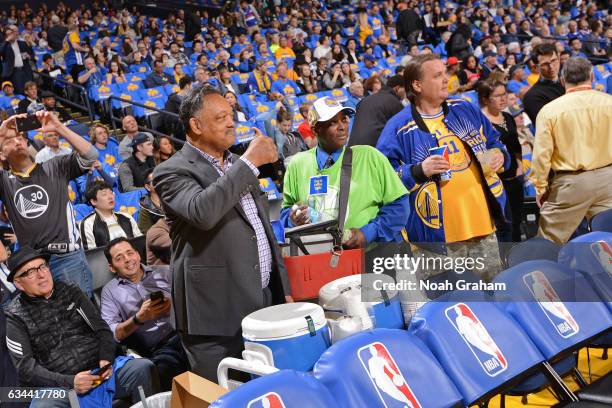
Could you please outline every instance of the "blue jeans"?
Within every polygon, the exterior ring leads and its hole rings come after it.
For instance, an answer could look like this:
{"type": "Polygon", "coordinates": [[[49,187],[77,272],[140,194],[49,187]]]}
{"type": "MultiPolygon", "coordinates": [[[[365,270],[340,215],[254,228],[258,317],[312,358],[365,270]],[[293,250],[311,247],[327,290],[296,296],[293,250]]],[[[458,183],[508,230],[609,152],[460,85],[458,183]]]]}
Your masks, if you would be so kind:
{"type": "MultiPolygon", "coordinates": [[[[142,386],[146,397],[153,395],[158,392],[159,388],[158,386],[157,371],[154,364],[150,360],[139,358],[128,361],[122,368],[118,370],[115,376],[116,382],[116,391],[114,399],[130,399],[133,404],[140,401],[138,386],[142,386]]],[[[69,408],[70,405],[68,397],[62,399],[48,400],[33,400],[29,408],[69,408]]]]}
{"type": "Polygon", "coordinates": [[[53,278],[56,280],[77,284],[84,293],[91,298],[93,290],[92,285],[92,273],[87,262],[84,250],[80,249],[75,251],[64,254],[53,254],[50,259],[49,263],[53,278]]]}

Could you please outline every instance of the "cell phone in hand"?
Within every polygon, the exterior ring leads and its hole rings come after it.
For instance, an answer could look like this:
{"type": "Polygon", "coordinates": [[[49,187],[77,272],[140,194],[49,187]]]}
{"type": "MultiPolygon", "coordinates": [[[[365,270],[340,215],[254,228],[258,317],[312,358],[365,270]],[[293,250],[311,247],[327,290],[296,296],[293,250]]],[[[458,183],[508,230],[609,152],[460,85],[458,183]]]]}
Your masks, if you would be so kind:
{"type": "Polygon", "coordinates": [[[104,366],[99,368],[93,369],[91,370],[91,374],[94,375],[98,375],[103,374],[107,371],[112,367],[112,363],[109,363],[104,366]]]}
{"type": "Polygon", "coordinates": [[[163,302],[164,298],[164,296],[162,291],[155,291],[150,294],[150,299],[152,303],[156,303],[163,302]]]}
{"type": "Polygon", "coordinates": [[[32,130],[38,129],[42,127],[41,123],[35,115],[29,115],[24,118],[16,118],[16,128],[17,132],[26,132],[32,130]]]}

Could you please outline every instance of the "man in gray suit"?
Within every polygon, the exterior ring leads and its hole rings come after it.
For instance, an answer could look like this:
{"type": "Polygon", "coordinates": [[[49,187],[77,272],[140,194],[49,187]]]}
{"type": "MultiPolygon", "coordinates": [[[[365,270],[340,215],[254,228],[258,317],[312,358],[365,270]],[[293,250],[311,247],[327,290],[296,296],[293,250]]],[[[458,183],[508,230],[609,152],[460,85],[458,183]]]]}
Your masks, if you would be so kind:
{"type": "Polygon", "coordinates": [[[235,141],[234,125],[231,107],[218,91],[208,86],[190,91],[182,102],[179,117],[187,132],[187,140],[182,149],[154,170],[154,187],[159,195],[169,223],[172,242],[173,298],[176,324],[194,373],[217,382],[216,368],[221,359],[228,356],[239,357],[243,348],[241,321],[249,313],[267,306],[292,301],[286,270],[269,221],[266,195],[260,192],[257,167],[277,161],[277,153],[273,140],[257,131],[257,137],[252,141],[243,156],[237,157],[227,150],[235,141]]]}

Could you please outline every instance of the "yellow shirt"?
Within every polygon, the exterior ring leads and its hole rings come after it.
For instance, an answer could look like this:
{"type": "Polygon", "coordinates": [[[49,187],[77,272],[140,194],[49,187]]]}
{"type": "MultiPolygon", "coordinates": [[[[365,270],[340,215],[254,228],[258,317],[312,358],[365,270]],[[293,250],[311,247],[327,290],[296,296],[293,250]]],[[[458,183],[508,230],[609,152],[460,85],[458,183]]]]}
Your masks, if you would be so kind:
{"type": "Polygon", "coordinates": [[[537,73],[532,73],[528,75],[527,80],[527,81],[531,87],[532,86],[539,81],[539,74],[537,73]]]}
{"type": "Polygon", "coordinates": [[[448,78],[448,93],[452,95],[457,93],[459,89],[460,85],[460,83],[457,75],[455,74],[454,74],[448,78]]]}
{"type": "Polygon", "coordinates": [[[534,185],[538,194],[544,193],[548,187],[548,176],[551,169],[555,171],[569,171],[592,170],[611,165],[612,161],[612,95],[594,90],[578,90],[566,94],[545,105],[538,114],[536,122],[536,133],[534,145],[530,179],[534,185]]]}
{"type": "Polygon", "coordinates": [[[274,53],[275,57],[277,60],[281,60],[285,58],[295,58],[296,56],[294,52],[291,48],[287,47],[283,48],[279,47],[274,53]]]}
{"type": "Polygon", "coordinates": [[[80,37],[78,32],[71,32],[68,37],[68,41],[64,41],[62,51],[67,54],[70,50],[70,44],[74,49],[75,45],[80,45],[81,41],[80,42],[80,37]]]}
{"type": "Polygon", "coordinates": [[[421,115],[430,132],[435,133],[439,146],[446,145],[449,150],[449,158],[452,174],[452,179],[441,183],[442,208],[445,237],[447,243],[464,241],[472,238],[489,235],[496,230],[492,221],[478,167],[475,160],[470,153],[464,146],[460,138],[450,132],[443,122],[443,115],[441,111],[439,115],[431,117],[421,115]]]}

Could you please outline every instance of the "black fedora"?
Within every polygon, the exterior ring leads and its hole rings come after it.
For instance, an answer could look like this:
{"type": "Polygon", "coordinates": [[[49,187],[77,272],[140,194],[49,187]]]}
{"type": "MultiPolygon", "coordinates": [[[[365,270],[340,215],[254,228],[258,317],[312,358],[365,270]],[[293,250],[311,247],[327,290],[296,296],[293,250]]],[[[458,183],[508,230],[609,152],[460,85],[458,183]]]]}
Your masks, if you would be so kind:
{"type": "Polygon", "coordinates": [[[7,265],[10,271],[9,275],[7,277],[8,282],[13,282],[13,278],[20,267],[26,263],[34,259],[41,258],[45,259],[47,262],[49,259],[49,255],[45,253],[40,252],[28,246],[22,246],[18,251],[13,253],[9,258],[7,262],[7,265]]]}

